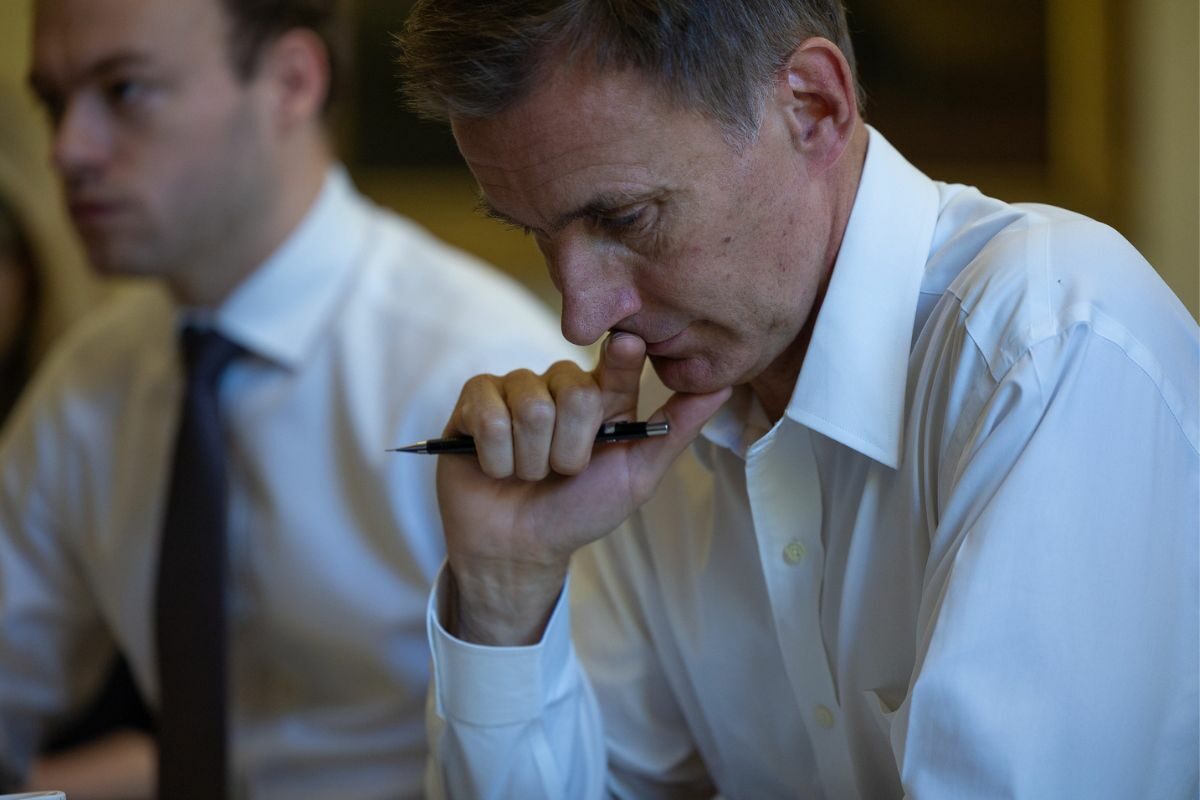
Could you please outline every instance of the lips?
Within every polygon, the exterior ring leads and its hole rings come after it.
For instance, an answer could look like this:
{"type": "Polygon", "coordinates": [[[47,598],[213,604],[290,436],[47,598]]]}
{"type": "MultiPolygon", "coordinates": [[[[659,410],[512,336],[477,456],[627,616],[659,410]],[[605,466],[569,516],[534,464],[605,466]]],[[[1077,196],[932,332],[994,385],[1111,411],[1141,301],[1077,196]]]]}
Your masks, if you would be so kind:
{"type": "Polygon", "coordinates": [[[68,202],[68,211],[75,224],[82,228],[93,228],[103,226],[120,214],[124,205],[116,201],[87,199],[85,200],[72,200],[68,202]]]}
{"type": "Polygon", "coordinates": [[[648,355],[653,356],[670,356],[672,350],[678,347],[681,343],[687,328],[666,338],[653,342],[648,341],[646,350],[648,355]]]}

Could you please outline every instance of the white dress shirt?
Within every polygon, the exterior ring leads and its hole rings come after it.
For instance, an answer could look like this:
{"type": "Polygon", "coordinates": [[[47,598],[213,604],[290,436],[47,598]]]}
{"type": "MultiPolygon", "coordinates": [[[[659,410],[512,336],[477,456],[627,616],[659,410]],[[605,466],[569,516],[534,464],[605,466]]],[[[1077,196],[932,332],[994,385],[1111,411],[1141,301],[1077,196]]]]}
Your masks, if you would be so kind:
{"type": "MultiPolygon", "coordinates": [[[[426,749],[422,716],[430,662],[423,624],[426,598],[444,552],[433,482],[435,458],[385,453],[384,449],[439,435],[466,379],[477,372],[542,366],[571,355],[549,311],[502,276],[357,195],[343,171],[335,168],[311,211],[287,241],[212,315],[215,326],[250,352],[229,367],[220,391],[230,464],[229,580],[232,767],[235,796],[250,798],[391,798],[420,796],[426,749]]],[[[180,315],[158,294],[138,291],[96,314],[59,350],[20,407],[0,446],[0,760],[21,771],[46,726],[80,700],[118,646],[126,654],[140,688],[153,703],[157,695],[152,610],[160,531],[183,382],[176,335],[180,315]]]]}
{"type": "Polygon", "coordinates": [[[1110,228],[1056,208],[1001,203],[967,187],[932,182],[872,130],[860,188],[805,361],[784,417],[772,426],[751,392],[740,386],[648,503],[621,530],[578,554],[571,569],[569,610],[561,600],[541,643],[527,648],[487,648],[456,641],[439,623],[440,582],[428,608],[436,684],[430,710],[430,796],[507,798],[694,797],[719,793],[726,798],[1177,798],[1197,796],[1200,524],[1200,340],[1194,320],[1132,247],[1110,228]]]}

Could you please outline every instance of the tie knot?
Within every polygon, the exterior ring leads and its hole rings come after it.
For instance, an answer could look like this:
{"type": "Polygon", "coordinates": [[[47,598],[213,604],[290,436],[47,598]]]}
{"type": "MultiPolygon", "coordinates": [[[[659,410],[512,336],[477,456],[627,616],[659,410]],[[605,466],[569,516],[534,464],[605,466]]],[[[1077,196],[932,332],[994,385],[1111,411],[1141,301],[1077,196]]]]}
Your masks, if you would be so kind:
{"type": "Polygon", "coordinates": [[[213,328],[187,325],[182,332],[182,347],[189,383],[197,384],[215,385],[221,374],[229,363],[242,352],[242,348],[213,328]]]}

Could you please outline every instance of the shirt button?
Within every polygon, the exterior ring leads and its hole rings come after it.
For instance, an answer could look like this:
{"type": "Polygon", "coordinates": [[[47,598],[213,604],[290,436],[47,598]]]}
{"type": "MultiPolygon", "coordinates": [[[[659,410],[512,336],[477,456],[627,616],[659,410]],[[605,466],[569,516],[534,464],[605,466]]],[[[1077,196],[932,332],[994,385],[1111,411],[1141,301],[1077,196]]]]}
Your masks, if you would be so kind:
{"type": "Polygon", "coordinates": [[[790,565],[795,565],[802,561],[806,554],[806,548],[800,541],[792,540],[787,544],[783,550],[783,557],[785,562],[790,565]]]}
{"type": "Polygon", "coordinates": [[[814,710],[814,716],[817,724],[823,728],[829,729],[833,727],[834,723],[834,716],[831,710],[824,705],[817,705],[814,710]]]}

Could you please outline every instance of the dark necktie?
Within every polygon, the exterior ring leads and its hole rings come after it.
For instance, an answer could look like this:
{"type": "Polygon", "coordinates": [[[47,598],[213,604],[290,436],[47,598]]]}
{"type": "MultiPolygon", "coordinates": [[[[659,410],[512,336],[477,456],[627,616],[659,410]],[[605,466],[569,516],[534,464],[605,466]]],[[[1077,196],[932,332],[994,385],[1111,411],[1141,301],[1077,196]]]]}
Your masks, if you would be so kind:
{"type": "Polygon", "coordinates": [[[213,330],[188,327],[182,332],[182,350],[188,376],[176,443],[159,560],[155,622],[160,696],[158,797],[162,800],[220,800],[226,796],[227,756],[226,731],[226,622],[224,596],[226,541],[226,477],[224,445],[218,410],[218,386],[221,373],[241,349],[213,330]]]}

